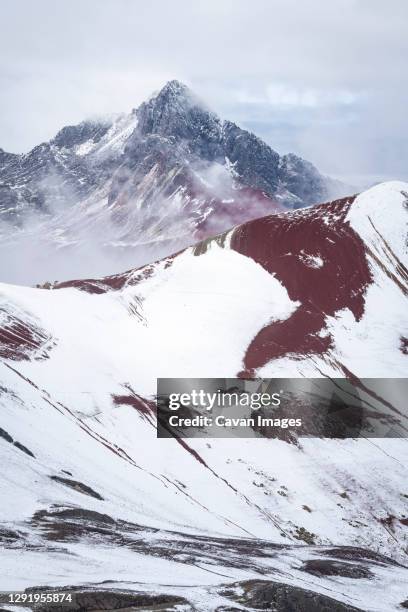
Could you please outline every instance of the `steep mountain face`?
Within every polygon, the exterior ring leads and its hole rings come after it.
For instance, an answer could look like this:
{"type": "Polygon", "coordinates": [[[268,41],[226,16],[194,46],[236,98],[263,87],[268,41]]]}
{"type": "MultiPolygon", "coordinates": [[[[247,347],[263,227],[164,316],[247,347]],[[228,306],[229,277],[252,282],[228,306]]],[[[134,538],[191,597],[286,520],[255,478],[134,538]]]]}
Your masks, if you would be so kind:
{"type": "MultiPolygon", "coordinates": [[[[74,585],[81,598],[117,598],[147,606],[162,605],[167,609],[205,610],[240,609],[397,611],[408,598],[406,556],[408,541],[406,470],[408,457],[406,439],[299,440],[295,443],[263,438],[199,440],[156,439],[155,377],[299,376],[364,378],[406,376],[408,325],[407,183],[382,184],[358,196],[307,209],[280,213],[246,223],[149,266],[108,277],[67,282],[48,290],[1,285],[0,324],[0,453],[5,477],[0,482],[2,543],[0,589],[18,589],[41,585],[64,587],[74,585]]],[[[404,427],[408,428],[405,400],[391,396],[391,402],[404,427]]]]}
{"type": "MultiPolygon", "coordinates": [[[[212,112],[202,107],[202,103],[183,85],[177,82],[170,82],[157,96],[141,106],[138,111],[139,123],[139,134],[145,137],[154,134],[171,141],[188,143],[189,152],[206,161],[224,163],[226,158],[234,165],[237,175],[246,186],[262,190],[272,198],[279,190],[279,155],[261,140],[252,134],[241,129],[229,121],[222,121],[212,112]]],[[[321,178],[321,192],[315,191],[313,203],[317,201],[324,193],[322,176],[321,178]]]]}
{"type": "Polygon", "coordinates": [[[286,208],[300,207],[327,199],[333,185],[309,163],[293,155],[281,157],[259,138],[228,121],[223,121],[204,106],[188,88],[176,81],[171,81],[156,95],[129,114],[99,121],[86,121],[78,125],[65,127],[50,142],[41,144],[25,155],[0,154],[0,236],[11,265],[6,280],[29,283],[46,278],[66,278],[73,274],[82,275],[106,273],[129,266],[148,262],[240,223],[286,208]]]}

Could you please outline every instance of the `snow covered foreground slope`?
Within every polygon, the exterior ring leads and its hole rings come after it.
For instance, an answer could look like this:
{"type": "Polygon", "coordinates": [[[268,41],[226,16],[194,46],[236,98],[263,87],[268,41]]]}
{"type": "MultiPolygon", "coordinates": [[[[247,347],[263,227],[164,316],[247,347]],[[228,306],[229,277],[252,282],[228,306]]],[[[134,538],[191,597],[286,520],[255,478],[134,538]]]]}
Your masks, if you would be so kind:
{"type": "Polygon", "coordinates": [[[408,321],[407,306],[407,258],[408,184],[394,182],[380,185],[354,198],[252,221],[150,266],[105,279],[68,282],[51,291],[2,285],[0,312],[0,445],[1,459],[0,590],[46,585],[88,587],[137,594],[161,609],[258,609],[261,605],[294,610],[393,610],[408,598],[408,571],[405,567],[408,539],[407,440],[300,440],[298,445],[269,439],[225,440],[188,440],[186,445],[171,439],[156,440],[154,398],[156,377],[232,377],[238,374],[272,376],[405,377],[407,372],[408,321]],[[168,599],[161,602],[147,598],[159,595],[168,599]]]}

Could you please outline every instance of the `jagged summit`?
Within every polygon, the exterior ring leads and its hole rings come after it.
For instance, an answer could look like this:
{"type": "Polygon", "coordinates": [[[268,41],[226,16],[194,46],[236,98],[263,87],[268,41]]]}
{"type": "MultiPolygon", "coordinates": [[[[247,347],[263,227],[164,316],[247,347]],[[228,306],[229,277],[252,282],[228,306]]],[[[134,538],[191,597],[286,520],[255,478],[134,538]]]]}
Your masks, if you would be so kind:
{"type": "Polygon", "coordinates": [[[181,105],[188,106],[195,105],[203,107],[206,107],[205,102],[198,97],[193,90],[179,80],[170,80],[163,87],[152,95],[145,103],[146,104],[153,101],[160,106],[170,105],[174,106],[181,105]]]}
{"type": "Polygon", "coordinates": [[[137,109],[137,114],[139,122],[139,131],[143,134],[159,134],[165,137],[174,137],[179,139],[194,138],[200,130],[208,134],[210,126],[213,132],[221,123],[218,117],[206,107],[204,103],[196,96],[194,92],[181,82],[174,80],[168,82],[160,91],[137,109]]]}
{"type": "Polygon", "coordinates": [[[191,89],[187,85],[176,79],[174,79],[167,82],[161,89],[157,95],[167,95],[176,97],[185,96],[185,97],[189,96],[193,96],[195,95],[191,89]]]}

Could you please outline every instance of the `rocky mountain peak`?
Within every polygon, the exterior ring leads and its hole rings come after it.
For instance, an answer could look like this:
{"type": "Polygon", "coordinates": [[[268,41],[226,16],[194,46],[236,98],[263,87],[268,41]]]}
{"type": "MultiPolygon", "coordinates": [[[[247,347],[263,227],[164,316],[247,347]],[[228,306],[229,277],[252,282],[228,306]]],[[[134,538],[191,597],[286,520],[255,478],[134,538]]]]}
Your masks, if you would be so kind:
{"type": "Polygon", "coordinates": [[[190,106],[198,106],[205,107],[205,105],[190,88],[183,83],[177,80],[171,80],[164,85],[157,93],[150,97],[145,104],[150,104],[163,109],[164,107],[168,106],[174,110],[178,108],[183,108],[187,111],[190,106]]]}
{"type": "Polygon", "coordinates": [[[190,88],[180,81],[173,79],[175,80],[168,81],[162,88],[156,96],[179,98],[191,98],[195,97],[195,95],[190,88]]]}
{"type": "Polygon", "coordinates": [[[149,146],[155,149],[159,148],[161,153],[164,146],[171,146],[173,158],[177,158],[182,147],[182,155],[190,155],[202,161],[224,163],[226,158],[231,162],[242,183],[264,192],[270,197],[277,197],[291,207],[321,201],[327,196],[324,179],[313,165],[292,154],[282,157],[260,138],[229,121],[223,121],[213,112],[184,84],[176,80],[171,80],[160,91],[137,109],[138,127],[133,136],[128,151],[133,159],[136,151],[140,149],[140,139],[150,142],[149,146]],[[280,188],[282,193],[277,195],[280,188]]]}
{"type": "MultiPolygon", "coordinates": [[[[295,208],[327,200],[329,189],[333,198],[339,194],[340,187],[322,175],[308,162],[294,155],[281,156],[260,138],[230,121],[221,119],[202,102],[198,96],[180,81],[171,80],[159,91],[130,114],[88,120],[62,128],[53,139],[36,147],[22,156],[0,151],[0,211],[2,218],[21,226],[32,211],[49,215],[57,209],[67,212],[66,229],[77,235],[80,223],[73,223],[72,206],[105,198],[107,207],[100,210],[101,218],[115,213],[115,242],[117,233],[133,240],[149,233],[152,243],[182,218],[183,222],[180,233],[188,241],[200,225],[200,236],[220,231],[254,217],[268,214],[271,207],[295,208]],[[166,227],[157,224],[157,213],[165,202],[166,227]],[[209,214],[213,215],[204,230],[197,219],[206,219],[209,214]],[[121,214],[117,213],[115,206],[120,207],[121,214]]],[[[63,240],[58,232],[55,239],[60,244],[63,240]]],[[[71,237],[65,241],[72,245],[71,237]]]]}
{"type": "Polygon", "coordinates": [[[205,107],[204,103],[184,84],[176,80],[172,80],[167,83],[158,93],[140,106],[137,111],[139,132],[145,135],[156,134],[168,138],[195,140],[200,134],[204,134],[211,139],[211,134],[219,136],[221,121],[215,114],[205,107]]]}

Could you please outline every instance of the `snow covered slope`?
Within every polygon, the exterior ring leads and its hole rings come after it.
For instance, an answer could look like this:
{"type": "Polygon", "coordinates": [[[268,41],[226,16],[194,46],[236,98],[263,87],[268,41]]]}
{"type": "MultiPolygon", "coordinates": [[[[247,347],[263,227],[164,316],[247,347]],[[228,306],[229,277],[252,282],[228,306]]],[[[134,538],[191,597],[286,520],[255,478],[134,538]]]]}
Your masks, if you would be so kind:
{"type": "Polygon", "coordinates": [[[303,610],[394,610],[407,598],[408,490],[406,485],[407,439],[302,440],[295,444],[270,439],[156,440],[154,396],[156,377],[232,377],[237,375],[290,376],[404,377],[407,373],[407,259],[408,184],[394,182],[379,185],[354,198],[254,220],[144,268],[109,277],[68,282],[48,290],[0,285],[0,381],[1,525],[0,590],[46,585],[102,588],[106,591],[181,598],[162,609],[209,610],[256,608],[260,601],[284,611],[296,600],[303,610]]]}

